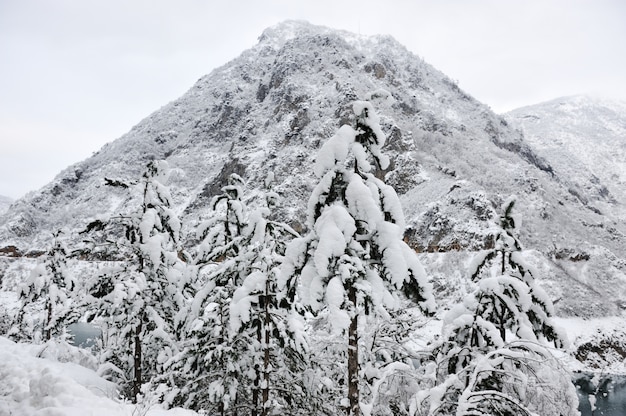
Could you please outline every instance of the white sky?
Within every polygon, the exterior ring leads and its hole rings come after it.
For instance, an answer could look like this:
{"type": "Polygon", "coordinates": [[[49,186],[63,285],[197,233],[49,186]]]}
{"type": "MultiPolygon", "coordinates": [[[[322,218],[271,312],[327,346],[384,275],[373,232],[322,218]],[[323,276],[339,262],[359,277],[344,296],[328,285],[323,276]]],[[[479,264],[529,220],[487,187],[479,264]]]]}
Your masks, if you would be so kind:
{"type": "Polygon", "coordinates": [[[150,113],[183,94],[198,78],[239,55],[244,50],[254,45],[263,29],[287,19],[303,19],[313,23],[363,34],[389,34],[459,83],[460,87],[498,112],[563,96],[584,93],[600,93],[626,101],[626,0],[615,0],[291,0],[0,0],[0,194],[16,198],[51,181],[62,169],[91,155],[107,142],[118,138],[150,113]]]}

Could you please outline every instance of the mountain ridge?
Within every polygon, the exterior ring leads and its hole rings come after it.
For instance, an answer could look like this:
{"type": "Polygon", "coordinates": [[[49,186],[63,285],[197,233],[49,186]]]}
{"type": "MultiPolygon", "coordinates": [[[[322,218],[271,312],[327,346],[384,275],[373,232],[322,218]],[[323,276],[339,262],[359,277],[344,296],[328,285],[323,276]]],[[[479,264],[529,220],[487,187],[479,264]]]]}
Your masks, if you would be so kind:
{"type": "MultiPolygon", "coordinates": [[[[317,150],[342,124],[354,122],[351,106],[355,99],[371,99],[380,116],[382,128],[388,138],[385,150],[393,161],[385,179],[400,193],[407,224],[406,240],[419,252],[477,251],[490,245],[490,227],[501,203],[512,194],[518,195],[518,208],[527,220],[521,238],[526,247],[536,249],[536,262],[554,299],[562,299],[558,307],[563,314],[585,315],[585,307],[597,314],[615,314],[622,310],[618,300],[626,291],[623,262],[625,229],[616,216],[625,201],[616,199],[615,210],[607,211],[581,189],[572,188],[553,155],[526,137],[525,125],[514,118],[498,115],[459,88],[453,81],[388,36],[364,37],[292,20],[263,31],[258,44],[198,80],[187,93],[146,117],[120,138],[104,146],[91,157],[66,168],[51,183],[15,202],[9,211],[0,218],[0,246],[14,245],[23,251],[44,249],[54,229],[62,227],[78,230],[91,220],[132,209],[135,199],[124,189],[105,186],[105,179],[131,181],[138,177],[150,159],[166,159],[175,171],[170,183],[176,209],[183,217],[187,234],[208,214],[210,198],[218,193],[231,172],[245,177],[255,203],[257,189],[270,169],[277,179],[275,189],[285,200],[277,213],[299,231],[304,227],[303,209],[313,187],[312,166],[317,150]],[[588,285],[597,286],[599,293],[587,294],[588,285]],[[580,260],[590,272],[579,271],[580,260]]],[[[445,275],[446,267],[431,262],[434,274],[445,275]]]]}

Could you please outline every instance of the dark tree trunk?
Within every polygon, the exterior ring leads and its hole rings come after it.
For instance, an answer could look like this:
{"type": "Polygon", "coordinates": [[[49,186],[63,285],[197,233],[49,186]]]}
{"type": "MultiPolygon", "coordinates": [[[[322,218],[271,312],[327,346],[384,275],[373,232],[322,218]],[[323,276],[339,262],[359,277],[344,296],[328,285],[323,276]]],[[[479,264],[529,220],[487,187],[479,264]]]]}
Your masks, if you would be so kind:
{"type": "Polygon", "coordinates": [[[502,305],[499,315],[499,329],[500,335],[503,341],[506,342],[506,332],[505,321],[506,307],[502,305]]]}
{"type": "Polygon", "coordinates": [[[142,379],[142,349],[141,342],[142,324],[141,320],[135,330],[134,339],[134,378],[132,387],[133,397],[132,399],[133,403],[137,403],[137,398],[141,391],[142,379]]]}
{"type": "Polygon", "coordinates": [[[44,337],[46,341],[50,340],[51,338],[51,331],[52,311],[52,304],[51,300],[48,300],[47,305],[47,321],[44,330],[44,337]]]}
{"type": "MultiPolygon", "coordinates": [[[[261,377],[261,371],[260,364],[254,361],[255,372],[255,376],[254,383],[252,391],[252,405],[251,416],[258,416],[259,408],[259,397],[261,377]]],[[[256,333],[258,345],[262,345],[262,330],[260,324],[256,329],[256,333]]]]}
{"type": "MultiPolygon", "coordinates": [[[[506,341],[506,331],[505,324],[504,320],[505,320],[506,307],[502,306],[500,311],[498,315],[499,319],[499,330],[501,337],[503,341],[506,341]]],[[[505,250],[502,250],[502,257],[501,272],[504,276],[504,274],[506,270],[506,254],[505,250]]]]}
{"type": "MultiPolygon", "coordinates": [[[[220,316],[220,329],[218,339],[218,345],[224,345],[225,337],[225,326],[226,322],[225,315],[226,302],[224,298],[224,294],[222,291],[220,294],[220,306],[219,310],[220,316]]],[[[222,416],[225,414],[224,396],[223,394],[218,407],[219,414],[222,416]]],[[[226,359],[223,355],[220,360],[223,366],[224,376],[225,380],[228,376],[228,371],[227,366],[226,359]]]]}
{"type": "Polygon", "coordinates": [[[354,287],[350,287],[348,293],[348,298],[352,305],[353,309],[353,313],[348,332],[348,391],[349,407],[347,411],[347,415],[358,416],[360,415],[359,399],[359,379],[358,348],[358,316],[356,302],[356,290],[354,287]]]}
{"type": "Polygon", "coordinates": [[[254,384],[252,395],[252,405],[251,416],[258,416],[259,400],[259,379],[260,375],[258,370],[257,369],[256,374],[257,379],[255,379],[254,384]]]}
{"type": "Polygon", "coordinates": [[[265,315],[264,318],[264,344],[263,348],[264,352],[263,363],[263,377],[262,400],[262,416],[267,416],[268,411],[270,386],[269,382],[270,374],[269,367],[270,369],[270,328],[271,318],[269,308],[269,293],[270,289],[268,279],[266,281],[264,308],[265,315]]]}

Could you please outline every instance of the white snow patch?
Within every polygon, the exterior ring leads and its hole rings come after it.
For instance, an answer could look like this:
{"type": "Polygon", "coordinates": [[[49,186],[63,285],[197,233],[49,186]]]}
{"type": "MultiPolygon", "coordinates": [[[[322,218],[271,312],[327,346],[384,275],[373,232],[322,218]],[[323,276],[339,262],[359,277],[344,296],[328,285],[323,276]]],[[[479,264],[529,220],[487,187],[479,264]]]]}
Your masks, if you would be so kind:
{"type": "MultiPolygon", "coordinates": [[[[136,414],[137,406],[116,400],[116,386],[100,377],[92,370],[70,362],[61,363],[51,358],[40,358],[42,345],[18,344],[0,336],[0,415],[27,416],[38,414],[54,416],[130,416],[136,414]]],[[[176,409],[166,411],[156,404],[146,412],[147,416],[191,416],[197,413],[188,410],[176,409]]]]}

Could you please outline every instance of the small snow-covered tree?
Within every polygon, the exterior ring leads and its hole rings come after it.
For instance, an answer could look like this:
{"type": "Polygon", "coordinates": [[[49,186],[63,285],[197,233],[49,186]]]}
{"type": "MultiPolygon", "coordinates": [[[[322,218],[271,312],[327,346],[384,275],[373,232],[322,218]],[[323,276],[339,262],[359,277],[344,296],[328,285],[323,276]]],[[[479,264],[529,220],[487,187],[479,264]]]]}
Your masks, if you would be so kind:
{"type": "Polygon", "coordinates": [[[359,317],[370,315],[388,317],[388,311],[399,308],[403,293],[415,302],[426,313],[434,312],[434,300],[424,271],[415,254],[403,241],[404,219],[399,199],[393,189],[375,176],[375,169],[387,169],[389,160],[381,151],[385,138],[371,103],[357,100],[352,107],[356,116],[356,127],[345,125],[319,150],[314,171],[320,179],[309,200],[307,218],[309,233],[292,244],[288,250],[283,272],[283,280],[300,278],[302,302],[314,312],[327,308],[330,320],[336,330],[347,333],[347,413],[356,416],[369,408],[361,403],[360,387],[362,383],[361,364],[359,360],[360,339],[359,330],[359,317]]]}
{"type": "Polygon", "coordinates": [[[476,285],[475,290],[464,298],[462,303],[453,307],[445,317],[442,341],[434,348],[437,365],[437,384],[428,398],[429,415],[534,415],[536,411],[542,414],[576,414],[576,396],[568,375],[543,344],[550,342],[559,348],[567,342],[552,322],[553,307],[548,297],[534,279],[530,266],[525,263],[516,232],[521,220],[513,215],[514,198],[505,202],[494,249],[481,252],[472,263],[470,273],[476,285]]]}
{"type": "Polygon", "coordinates": [[[544,339],[553,343],[557,347],[562,347],[566,340],[553,323],[554,308],[548,296],[535,279],[533,269],[524,259],[522,248],[517,235],[521,222],[521,216],[512,214],[516,199],[512,196],[503,205],[503,212],[499,220],[499,230],[496,235],[494,248],[480,253],[472,262],[471,278],[485,288],[481,304],[484,311],[483,316],[489,314],[489,321],[496,325],[503,341],[507,341],[507,330],[511,331],[521,338],[532,339],[544,339]],[[511,306],[509,299],[513,299],[518,308],[511,306]],[[530,329],[532,334],[519,332],[530,329]]]}
{"type": "Polygon", "coordinates": [[[231,174],[228,179],[228,185],[222,188],[222,194],[215,196],[211,202],[212,216],[200,225],[197,231],[198,236],[201,242],[198,248],[195,258],[195,263],[201,267],[221,262],[223,259],[236,256],[239,252],[242,229],[245,227],[246,207],[242,199],[243,193],[244,181],[238,174],[231,174]]]}
{"type": "Polygon", "coordinates": [[[173,359],[171,366],[177,370],[178,382],[171,403],[221,414],[234,414],[240,411],[253,415],[265,415],[281,413],[297,403],[302,405],[304,396],[296,366],[302,361],[304,341],[301,326],[294,311],[293,297],[277,288],[276,279],[286,241],[297,234],[288,225],[270,219],[272,210],[279,196],[272,192],[265,193],[266,205],[249,212],[243,200],[243,181],[238,175],[232,174],[228,184],[212,202],[213,216],[199,228],[202,239],[198,252],[198,263],[208,270],[191,308],[188,323],[188,333],[185,351],[173,359]]]}
{"type": "MultiPolygon", "coordinates": [[[[285,252],[286,242],[299,234],[286,224],[271,219],[272,210],[278,203],[279,195],[269,190],[264,194],[266,206],[259,207],[248,215],[243,235],[242,251],[238,255],[239,261],[249,273],[243,277],[242,283],[234,292],[230,307],[230,337],[233,342],[240,342],[247,347],[252,366],[255,370],[253,380],[250,415],[290,414],[294,408],[301,407],[301,411],[306,409],[306,396],[300,373],[303,369],[303,358],[306,353],[306,344],[303,327],[292,294],[295,288],[288,286],[278,287],[279,267],[285,252]]],[[[269,187],[272,175],[268,175],[265,184],[269,187]]]]}
{"type": "Polygon", "coordinates": [[[67,266],[68,251],[63,238],[63,232],[59,231],[54,234],[52,247],[43,257],[32,271],[27,281],[20,289],[20,296],[23,303],[17,316],[16,336],[20,338],[49,340],[54,336],[59,336],[64,333],[66,326],[78,319],[75,309],[76,303],[73,299],[76,283],[67,266]],[[31,308],[35,302],[43,305],[43,309],[40,313],[40,319],[30,316],[34,311],[26,312],[26,308],[31,308]],[[41,339],[38,334],[30,333],[28,321],[33,319],[39,323],[38,325],[41,330],[41,339]]]}
{"type": "Polygon", "coordinates": [[[236,258],[241,253],[244,240],[242,233],[245,226],[246,207],[242,199],[244,181],[239,175],[232,174],[222,192],[211,201],[212,216],[199,226],[197,231],[200,242],[195,258],[195,265],[199,274],[197,292],[188,309],[184,327],[185,338],[183,350],[168,362],[169,380],[162,380],[171,390],[164,398],[166,403],[199,410],[204,409],[213,414],[229,414],[237,402],[237,395],[242,377],[248,369],[239,367],[241,346],[230,342],[229,333],[230,304],[235,290],[242,282],[244,276],[250,272],[236,258]]]}
{"type": "Polygon", "coordinates": [[[163,370],[163,365],[170,357],[178,352],[177,322],[186,304],[187,285],[185,264],[179,256],[179,243],[180,221],[171,206],[171,198],[169,190],[165,184],[170,173],[166,161],[152,161],[148,165],[139,182],[132,187],[136,189],[141,202],[139,209],[130,214],[112,218],[109,222],[123,226],[124,236],[119,243],[130,256],[120,267],[114,267],[90,287],[92,307],[89,318],[100,317],[108,328],[105,358],[116,367],[128,395],[135,401],[141,390],[141,386],[163,370]]]}

